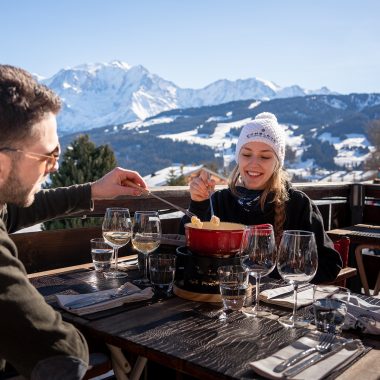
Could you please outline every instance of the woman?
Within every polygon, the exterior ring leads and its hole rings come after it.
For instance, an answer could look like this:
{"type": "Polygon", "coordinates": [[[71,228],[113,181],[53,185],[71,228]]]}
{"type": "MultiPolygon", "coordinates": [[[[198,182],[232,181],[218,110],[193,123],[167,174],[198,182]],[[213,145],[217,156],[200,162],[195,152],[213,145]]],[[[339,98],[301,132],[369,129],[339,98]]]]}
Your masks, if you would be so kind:
{"type": "MultiPolygon", "coordinates": [[[[237,164],[231,175],[228,188],[213,193],[212,199],[215,215],[219,217],[221,221],[239,223],[250,225],[269,223],[273,225],[277,243],[279,241],[284,230],[300,229],[314,232],[318,249],[318,270],[313,280],[314,283],[333,281],[343,266],[338,252],[334,250],[332,242],[324,230],[322,217],[317,207],[306,194],[292,187],[283,168],[285,153],[285,133],[283,129],[278,123],[275,115],[266,112],[257,115],[255,119],[243,127],[236,146],[235,159],[237,164]]],[[[191,204],[189,210],[196,215],[203,221],[209,221],[211,216],[209,198],[216,184],[208,178],[205,172],[190,183],[191,204]]],[[[183,233],[184,224],[190,220],[185,216],[182,221],[181,229],[183,233]]],[[[276,270],[272,275],[278,277],[276,270]]]]}

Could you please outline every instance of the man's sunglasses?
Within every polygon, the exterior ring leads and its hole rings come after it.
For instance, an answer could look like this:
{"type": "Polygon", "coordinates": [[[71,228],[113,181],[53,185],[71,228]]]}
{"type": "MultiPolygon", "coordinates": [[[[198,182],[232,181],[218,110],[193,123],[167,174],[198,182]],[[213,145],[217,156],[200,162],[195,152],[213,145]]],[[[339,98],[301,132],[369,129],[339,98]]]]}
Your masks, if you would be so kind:
{"type": "Polygon", "coordinates": [[[19,149],[7,147],[2,147],[1,149],[0,147],[0,151],[4,151],[17,152],[37,158],[42,158],[47,161],[46,162],[46,171],[48,171],[52,170],[55,166],[59,158],[59,153],[54,152],[49,155],[47,155],[31,152],[26,151],[19,149]]]}

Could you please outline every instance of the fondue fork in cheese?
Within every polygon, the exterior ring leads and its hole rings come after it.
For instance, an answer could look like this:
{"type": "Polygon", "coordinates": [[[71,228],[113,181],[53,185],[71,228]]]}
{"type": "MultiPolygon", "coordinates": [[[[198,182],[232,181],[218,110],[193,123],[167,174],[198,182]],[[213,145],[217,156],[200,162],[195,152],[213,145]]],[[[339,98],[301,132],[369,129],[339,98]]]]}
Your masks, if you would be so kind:
{"type": "Polygon", "coordinates": [[[215,215],[212,215],[210,222],[214,225],[217,226],[221,225],[220,224],[220,218],[215,215]]]}
{"type": "Polygon", "coordinates": [[[191,223],[197,227],[198,228],[202,228],[203,224],[203,223],[198,217],[194,216],[192,216],[191,219],[191,223]]]}

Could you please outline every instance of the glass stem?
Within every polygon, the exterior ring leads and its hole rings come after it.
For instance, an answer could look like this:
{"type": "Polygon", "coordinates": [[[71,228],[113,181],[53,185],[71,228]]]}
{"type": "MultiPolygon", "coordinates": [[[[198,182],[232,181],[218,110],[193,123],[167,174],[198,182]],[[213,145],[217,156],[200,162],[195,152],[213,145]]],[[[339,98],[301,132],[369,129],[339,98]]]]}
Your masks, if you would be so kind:
{"type": "Polygon", "coordinates": [[[293,285],[294,290],[293,301],[293,322],[294,324],[296,320],[297,304],[297,297],[298,285],[299,284],[295,283],[293,285]]]}
{"type": "Polygon", "coordinates": [[[256,275],[258,276],[255,276],[256,284],[256,303],[255,308],[256,312],[260,310],[259,300],[260,288],[260,275],[256,275]]]}
{"type": "Polygon", "coordinates": [[[144,262],[145,260],[144,269],[144,280],[148,280],[148,255],[146,254],[144,254],[144,262]]]}
{"type": "Polygon", "coordinates": [[[114,248],[114,252],[115,266],[114,264],[115,268],[115,273],[118,269],[118,249],[120,248],[116,247],[114,248]]]}

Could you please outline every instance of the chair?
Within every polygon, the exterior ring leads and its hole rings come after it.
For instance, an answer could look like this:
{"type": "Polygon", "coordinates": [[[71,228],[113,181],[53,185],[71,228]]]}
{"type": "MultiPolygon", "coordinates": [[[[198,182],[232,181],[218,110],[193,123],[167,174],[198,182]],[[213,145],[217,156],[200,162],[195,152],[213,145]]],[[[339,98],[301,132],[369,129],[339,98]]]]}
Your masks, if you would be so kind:
{"type": "Polygon", "coordinates": [[[333,242],[335,250],[337,250],[340,255],[342,259],[343,266],[333,284],[345,287],[346,285],[346,280],[357,275],[357,271],[356,268],[348,267],[348,260],[350,245],[350,238],[345,236],[338,239],[333,242]]]}
{"type": "MultiPolygon", "coordinates": [[[[360,279],[364,290],[365,295],[370,296],[369,286],[366,272],[363,261],[363,249],[380,249],[380,244],[361,244],[356,247],[355,252],[355,256],[359,272],[360,279]]],[[[374,288],[373,295],[375,296],[379,294],[380,288],[380,274],[379,265],[377,265],[378,271],[376,282],[374,288]]],[[[380,262],[380,256],[376,256],[376,260],[380,262]]]]}
{"type": "Polygon", "coordinates": [[[146,357],[138,356],[136,361],[132,367],[120,348],[109,344],[106,344],[109,350],[110,355],[100,352],[94,353],[90,353],[90,365],[83,379],[84,380],[90,380],[98,376],[105,375],[112,370],[110,379],[127,380],[139,380],[145,368],[147,361],[146,357]]]}
{"type": "Polygon", "coordinates": [[[100,352],[96,352],[94,353],[90,353],[89,362],[89,366],[84,377],[83,376],[83,380],[89,380],[96,377],[103,375],[104,375],[109,372],[113,369],[112,362],[110,358],[107,354],[100,352]]]}

